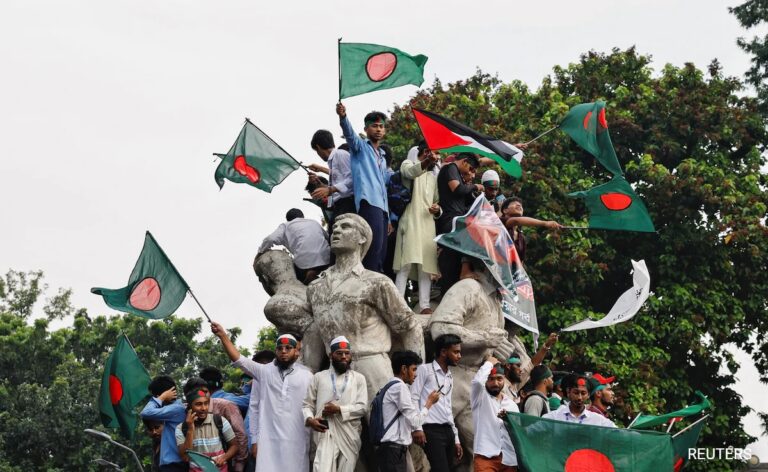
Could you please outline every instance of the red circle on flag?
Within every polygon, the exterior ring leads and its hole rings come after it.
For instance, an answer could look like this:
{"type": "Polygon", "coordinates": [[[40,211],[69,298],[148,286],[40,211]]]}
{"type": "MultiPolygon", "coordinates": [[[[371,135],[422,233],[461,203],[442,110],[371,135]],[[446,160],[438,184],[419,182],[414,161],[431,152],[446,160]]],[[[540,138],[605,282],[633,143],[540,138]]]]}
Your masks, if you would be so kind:
{"type": "Polygon", "coordinates": [[[160,286],[156,279],[148,276],[136,285],[131,292],[129,300],[129,304],[138,310],[147,311],[154,309],[159,305],[161,298],[161,291],[160,286]]]}
{"type": "Polygon", "coordinates": [[[122,384],[119,378],[111,374],[109,377],[109,391],[111,403],[116,406],[121,400],[123,396],[123,389],[122,384]]]}
{"type": "Polygon", "coordinates": [[[565,463],[564,472],[615,472],[615,468],[607,456],[593,449],[579,449],[570,454],[565,463]]]}
{"type": "Polygon", "coordinates": [[[255,184],[261,180],[261,176],[259,171],[255,168],[249,165],[243,155],[240,155],[235,158],[233,165],[234,169],[241,175],[245,177],[250,181],[255,184]]]}
{"type": "Polygon", "coordinates": [[[588,129],[589,125],[589,121],[592,115],[592,111],[589,111],[585,116],[584,120],[583,121],[583,127],[586,131],[588,129]]]}
{"type": "Polygon", "coordinates": [[[381,52],[373,55],[369,57],[366,63],[366,72],[370,80],[376,82],[380,82],[391,76],[397,67],[397,59],[396,55],[390,52],[381,52]]]}
{"type": "Polygon", "coordinates": [[[600,199],[604,206],[610,210],[617,211],[621,211],[627,209],[632,203],[632,198],[622,193],[613,192],[611,193],[607,193],[600,196],[600,199]]]}
{"type": "Polygon", "coordinates": [[[605,129],[609,128],[607,122],[606,117],[605,108],[602,108],[599,113],[598,117],[598,121],[601,126],[605,129]]]}

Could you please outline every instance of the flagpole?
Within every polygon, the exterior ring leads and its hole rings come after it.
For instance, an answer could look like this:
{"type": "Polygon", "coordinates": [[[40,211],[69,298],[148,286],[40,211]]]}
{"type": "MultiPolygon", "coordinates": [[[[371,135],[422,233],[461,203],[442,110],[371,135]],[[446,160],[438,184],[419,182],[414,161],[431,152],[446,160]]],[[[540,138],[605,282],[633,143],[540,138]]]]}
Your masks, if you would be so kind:
{"type": "Polygon", "coordinates": [[[343,38],[339,37],[337,44],[337,53],[338,75],[338,98],[339,96],[338,102],[341,102],[342,83],[342,79],[341,75],[342,73],[341,66],[341,59],[340,44],[343,38]]]}
{"type": "Polygon", "coordinates": [[[634,419],[632,421],[627,427],[627,429],[630,429],[635,422],[639,419],[642,414],[643,413],[639,412],[638,413],[634,419]]]}
{"type": "Polygon", "coordinates": [[[669,426],[666,431],[666,432],[668,435],[676,422],[676,418],[672,418],[670,422],[669,426]]]}
{"type": "Polygon", "coordinates": [[[212,323],[212,321],[203,307],[191,289],[191,288],[188,287],[188,291],[189,293],[202,311],[209,323],[212,323]]]}
{"type": "Polygon", "coordinates": [[[293,160],[303,169],[309,174],[310,170],[300,162],[291,155],[268,135],[251,121],[247,116],[245,119],[247,123],[249,123],[262,133],[268,139],[276,146],[293,160]]]}
{"type": "Polygon", "coordinates": [[[560,229],[587,229],[585,230],[591,229],[590,227],[586,226],[560,226],[560,229]]]}
{"type": "Polygon", "coordinates": [[[674,438],[682,434],[696,425],[710,416],[710,414],[707,414],[692,424],[688,426],[671,437],[673,437],[674,438]]]}
{"type": "Polygon", "coordinates": [[[544,136],[555,130],[559,128],[559,126],[556,126],[540,134],[531,140],[522,144],[526,145],[526,146],[530,144],[544,136]]]}

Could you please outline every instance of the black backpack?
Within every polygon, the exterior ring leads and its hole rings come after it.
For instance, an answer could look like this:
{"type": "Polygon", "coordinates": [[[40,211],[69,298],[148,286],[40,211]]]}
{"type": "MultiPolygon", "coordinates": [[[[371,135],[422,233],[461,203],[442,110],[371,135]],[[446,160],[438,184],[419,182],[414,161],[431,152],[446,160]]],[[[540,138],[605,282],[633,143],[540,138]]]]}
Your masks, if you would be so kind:
{"type": "MultiPolygon", "coordinates": [[[[222,449],[226,452],[228,448],[228,443],[225,439],[223,435],[223,424],[222,417],[217,414],[212,414],[213,418],[213,422],[216,427],[218,431],[219,437],[222,447],[222,449]]],[[[181,423],[181,433],[185,438],[188,431],[188,425],[185,420],[185,422],[181,423]]]]}
{"type": "Polygon", "coordinates": [[[528,395],[523,403],[520,408],[521,412],[524,412],[525,405],[530,398],[534,396],[537,396],[544,400],[544,407],[542,410],[540,417],[550,412],[549,399],[543,394],[536,390],[532,390],[528,395]]]}
{"type": "Polygon", "coordinates": [[[385,427],[383,415],[383,399],[386,392],[390,387],[398,382],[396,379],[388,383],[377,392],[371,404],[369,426],[368,430],[369,440],[372,444],[377,446],[381,444],[382,439],[386,433],[397,420],[402,413],[398,410],[390,422],[385,427]]]}
{"type": "Polygon", "coordinates": [[[398,220],[402,217],[407,206],[410,202],[412,198],[412,192],[403,183],[403,178],[400,171],[395,171],[389,178],[386,184],[387,195],[388,199],[388,205],[390,213],[396,216],[398,220]]]}

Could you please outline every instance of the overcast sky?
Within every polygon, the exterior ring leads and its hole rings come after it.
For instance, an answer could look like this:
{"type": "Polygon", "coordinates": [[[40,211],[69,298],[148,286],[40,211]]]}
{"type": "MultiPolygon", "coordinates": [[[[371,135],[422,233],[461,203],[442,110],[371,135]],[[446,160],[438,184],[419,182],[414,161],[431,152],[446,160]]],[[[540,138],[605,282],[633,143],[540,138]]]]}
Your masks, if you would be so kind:
{"type": "MultiPolygon", "coordinates": [[[[552,67],[577,61],[580,53],[631,47],[653,56],[655,70],[692,61],[702,69],[716,57],[728,75],[742,76],[749,59],[735,45],[736,37],[745,34],[726,8],[739,2],[647,0],[603,2],[596,8],[572,1],[527,2],[487,1],[292,2],[167,0],[95,1],[5,0],[0,8],[0,199],[2,203],[0,271],[44,269],[50,287],[72,287],[75,304],[94,314],[111,314],[100,298],[89,293],[90,286],[123,287],[149,228],[212,316],[226,326],[241,326],[247,345],[255,341],[257,329],[266,323],[262,310],[266,297],[251,269],[252,259],[261,240],[283,220],[285,212],[296,205],[310,216],[320,217],[312,206],[300,201],[306,176],[298,170],[271,194],[228,182],[221,193],[214,182],[212,152],[227,152],[247,116],[301,162],[318,162],[308,143],[316,128],[339,129],[333,108],[337,97],[336,40],[379,43],[427,55],[426,84],[438,77],[445,83],[468,77],[479,67],[507,81],[519,78],[535,89],[552,67]]],[[[393,103],[404,103],[417,89],[408,86],[345,100],[353,124],[360,128],[363,115],[372,109],[390,110],[393,103]]],[[[768,388],[758,384],[756,371],[750,364],[740,371],[740,392],[752,407],[768,412],[768,388]]],[[[191,299],[180,309],[181,316],[201,316],[191,299]]],[[[759,433],[755,416],[748,418],[749,433],[759,433]]],[[[763,438],[759,454],[768,460],[768,447],[763,438]]]]}

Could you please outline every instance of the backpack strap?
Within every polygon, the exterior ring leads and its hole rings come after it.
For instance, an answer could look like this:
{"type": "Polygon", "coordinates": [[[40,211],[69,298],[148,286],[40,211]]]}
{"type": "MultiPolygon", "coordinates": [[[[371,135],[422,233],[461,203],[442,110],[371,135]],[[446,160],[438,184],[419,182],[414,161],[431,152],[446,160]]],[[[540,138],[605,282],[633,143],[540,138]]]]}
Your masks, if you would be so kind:
{"type": "MultiPolygon", "coordinates": [[[[396,413],[392,419],[387,425],[384,429],[382,433],[382,438],[402,414],[402,412],[398,409],[396,413]]],[[[395,379],[384,386],[381,391],[382,397],[382,420],[383,418],[383,399],[384,395],[389,388],[397,382],[395,379]]]]}

